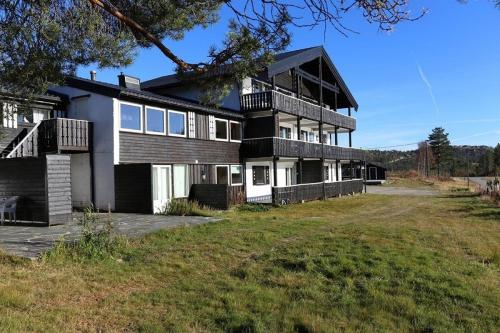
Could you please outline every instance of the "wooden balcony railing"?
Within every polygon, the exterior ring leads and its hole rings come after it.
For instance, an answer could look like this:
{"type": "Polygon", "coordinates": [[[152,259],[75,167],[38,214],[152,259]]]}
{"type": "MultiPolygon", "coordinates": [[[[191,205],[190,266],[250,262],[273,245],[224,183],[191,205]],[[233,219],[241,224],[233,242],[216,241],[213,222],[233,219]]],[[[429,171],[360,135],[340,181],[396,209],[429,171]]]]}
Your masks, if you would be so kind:
{"type": "Polygon", "coordinates": [[[269,157],[274,156],[300,158],[319,158],[347,160],[364,160],[364,153],[362,150],[353,148],[324,145],[302,141],[277,138],[267,138],[245,139],[242,143],[242,152],[245,158],[269,157]]]}
{"type": "Polygon", "coordinates": [[[83,151],[89,151],[89,125],[88,121],[63,118],[54,118],[42,122],[39,131],[39,146],[40,152],[60,152],[83,151]]]}
{"type": "Polygon", "coordinates": [[[89,123],[83,120],[79,120],[62,118],[54,118],[39,122],[12,150],[7,156],[7,158],[32,157],[37,157],[40,153],[83,152],[89,151],[89,123]]]}
{"type": "Polygon", "coordinates": [[[273,203],[278,205],[285,204],[322,199],[324,194],[327,198],[356,193],[361,193],[363,189],[363,180],[359,179],[352,180],[327,183],[329,182],[321,183],[302,184],[284,187],[272,187],[272,199],[273,203]]]}
{"type": "MultiPolygon", "coordinates": [[[[247,112],[264,111],[274,109],[278,111],[306,118],[317,121],[321,121],[321,110],[320,106],[289,95],[284,94],[276,91],[266,91],[257,93],[245,94],[241,96],[241,106],[242,110],[247,112]]],[[[323,109],[323,122],[329,124],[340,127],[353,130],[356,128],[356,120],[353,118],[331,110],[323,109]]]]}

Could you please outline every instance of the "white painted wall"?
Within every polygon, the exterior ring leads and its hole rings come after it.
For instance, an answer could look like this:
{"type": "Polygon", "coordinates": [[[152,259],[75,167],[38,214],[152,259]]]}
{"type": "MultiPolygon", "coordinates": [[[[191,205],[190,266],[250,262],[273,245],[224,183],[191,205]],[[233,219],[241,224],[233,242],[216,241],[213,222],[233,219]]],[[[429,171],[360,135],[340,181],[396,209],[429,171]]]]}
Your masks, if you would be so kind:
{"type": "Polygon", "coordinates": [[[111,209],[115,209],[114,180],[114,164],[118,161],[115,157],[115,150],[118,155],[120,150],[115,146],[115,142],[119,139],[113,116],[116,102],[113,98],[74,88],[73,87],[54,87],[53,90],[63,93],[70,97],[81,96],[87,94],[91,96],[72,100],[68,108],[68,118],[88,120],[94,122],[94,166],[95,188],[95,196],[96,208],[105,210],[108,209],[108,204],[111,209]]]}
{"type": "Polygon", "coordinates": [[[245,167],[245,173],[247,198],[262,196],[270,195],[272,194],[273,174],[274,174],[273,169],[273,165],[272,161],[255,161],[253,162],[246,162],[245,167]],[[270,185],[261,185],[253,186],[253,179],[252,166],[269,166],[269,171],[270,185]]]}
{"type": "Polygon", "coordinates": [[[86,154],[74,154],[70,155],[71,167],[71,187],[72,201],[73,207],[83,208],[91,206],[91,179],[90,158],[90,154],[86,154]]]}

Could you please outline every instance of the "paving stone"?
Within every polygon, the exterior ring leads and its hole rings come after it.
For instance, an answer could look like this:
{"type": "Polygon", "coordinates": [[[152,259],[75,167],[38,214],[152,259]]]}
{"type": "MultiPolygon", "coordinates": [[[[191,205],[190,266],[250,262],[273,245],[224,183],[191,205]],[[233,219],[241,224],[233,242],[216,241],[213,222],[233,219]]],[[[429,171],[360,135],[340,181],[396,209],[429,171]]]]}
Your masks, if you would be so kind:
{"type": "MultiPolygon", "coordinates": [[[[44,252],[50,249],[57,241],[63,237],[67,241],[73,241],[78,239],[81,234],[81,227],[78,222],[82,215],[81,213],[74,213],[73,222],[65,225],[59,225],[47,227],[33,224],[29,222],[20,221],[16,224],[6,224],[0,227],[0,249],[7,253],[19,256],[33,259],[37,258],[44,252]]],[[[209,217],[194,217],[151,215],[116,213],[111,214],[115,232],[121,234],[131,237],[136,237],[159,230],[183,226],[192,226],[217,221],[217,219],[209,217]]],[[[107,214],[102,214],[102,222],[107,218],[107,214]]]]}

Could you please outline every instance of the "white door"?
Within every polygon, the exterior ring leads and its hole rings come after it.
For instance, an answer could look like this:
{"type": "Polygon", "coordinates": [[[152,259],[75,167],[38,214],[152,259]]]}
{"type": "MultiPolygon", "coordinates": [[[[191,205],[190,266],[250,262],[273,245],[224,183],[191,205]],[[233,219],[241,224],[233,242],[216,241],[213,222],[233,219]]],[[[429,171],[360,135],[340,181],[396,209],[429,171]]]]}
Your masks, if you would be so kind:
{"type": "Polygon", "coordinates": [[[154,213],[160,213],[164,211],[168,205],[170,201],[172,195],[171,172],[171,166],[158,166],[154,165],[153,168],[152,184],[153,190],[153,203],[154,213]]]}

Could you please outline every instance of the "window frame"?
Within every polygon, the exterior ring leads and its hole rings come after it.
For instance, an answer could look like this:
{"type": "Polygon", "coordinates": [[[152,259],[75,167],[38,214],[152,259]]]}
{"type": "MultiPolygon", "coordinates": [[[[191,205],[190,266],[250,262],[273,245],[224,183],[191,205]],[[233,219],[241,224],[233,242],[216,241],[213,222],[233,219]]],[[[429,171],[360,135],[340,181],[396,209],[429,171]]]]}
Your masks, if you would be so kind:
{"type": "Polygon", "coordinates": [[[218,141],[227,142],[230,140],[229,125],[229,121],[226,119],[218,118],[214,118],[214,123],[215,137],[215,141],[218,141]],[[217,121],[225,122],[226,126],[226,137],[225,139],[217,138],[217,121]]]}
{"type": "Polygon", "coordinates": [[[188,129],[187,128],[187,113],[182,111],[172,110],[169,109],[168,112],[167,127],[168,125],[168,136],[179,137],[181,137],[186,138],[188,129]],[[174,113],[183,115],[184,119],[184,134],[180,134],[172,133],[170,132],[171,128],[170,123],[170,114],[173,113],[174,113]]]}
{"type": "Polygon", "coordinates": [[[171,169],[171,175],[172,179],[171,180],[171,187],[172,187],[171,191],[172,193],[171,198],[173,199],[177,199],[188,198],[189,196],[190,189],[189,188],[189,165],[187,164],[172,164],[171,169]],[[175,175],[175,171],[176,167],[184,167],[185,169],[185,186],[184,190],[186,195],[184,196],[176,196],[175,175]]]}
{"type": "Polygon", "coordinates": [[[244,183],[244,170],[243,165],[239,164],[234,164],[229,166],[230,184],[232,186],[242,186],[244,183]],[[234,167],[240,167],[241,175],[241,183],[233,183],[232,176],[233,175],[232,168],[234,167]]]}
{"type": "Polygon", "coordinates": [[[242,123],[238,121],[231,120],[229,121],[228,130],[228,134],[230,142],[232,142],[241,143],[243,138],[242,123]],[[231,125],[231,124],[239,124],[240,139],[234,139],[232,138],[231,125]]]}
{"type": "Polygon", "coordinates": [[[131,102],[119,101],[119,117],[120,131],[126,132],[137,133],[144,133],[144,106],[140,104],[132,103],[131,102]],[[140,121],[140,130],[131,129],[123,128],[122,125],[122,118],[121,107],[122,105],[126,105],[130,106],[139,107],[140,111],[139,115],[140,121]]]}
{"type": "Polygon", "coordinates": [[[292,128],[288,127],[289,126],[284,126],[280,125],[279,128],[279,137],[283,139],[291,140],[292,138],[292,128]],[[284,130],[285,134],[286,134],[285,137],[282,137],[282,130],[284,130]],[[288,136],[289,134],[289,138],[288,136]]]}
{"type": "Polygon", "coordinates": [[[144,106],[144,120],[145,124],[144,129],[146,134],[157,135],[162,135],[162,136],[166,135],[167,131],[167,120],[166,118],[167,114],[166,109],[157,107],[149,106],[145,105],[147,106],[144,106]],[[163,132],[148,131],[148,120],[147,113],[148,109],[150,109],[163,112],[163,132]]]}
{"type": "Polygon", "coordinates": [[[271,184],[270,170],[271,170],[269,166],[265,165],[253,165],[252,168],[252,186],[267,186],[271,184]],[[254,171],[255,173],[254,168],[263,168],[264,170],[264,178],[265,180],[263,184],[256,184],[255,182],[254,171]]]}
{"type": "Polygon", "coordinates": [[[228,165],[215,165],[215,184],[228,185],[228,186],[231,185],[231,179],[230,166],[228,165]],[[222,184],[218,182],[218,178],[217,169],[219,168],[226,168],[227,172],[227,184],[222,184]]]}

